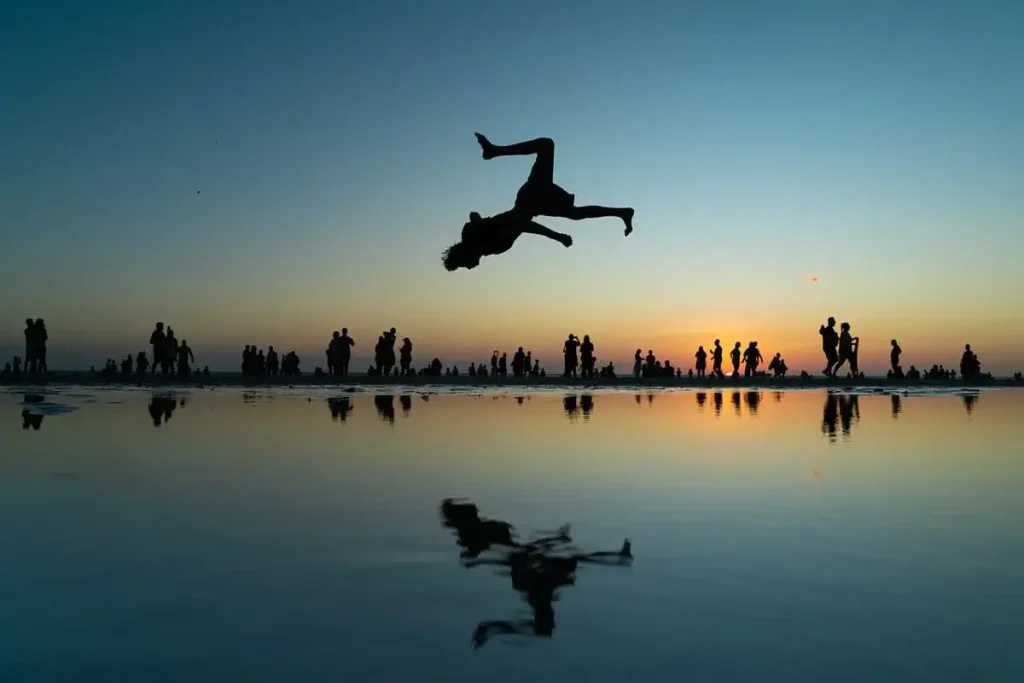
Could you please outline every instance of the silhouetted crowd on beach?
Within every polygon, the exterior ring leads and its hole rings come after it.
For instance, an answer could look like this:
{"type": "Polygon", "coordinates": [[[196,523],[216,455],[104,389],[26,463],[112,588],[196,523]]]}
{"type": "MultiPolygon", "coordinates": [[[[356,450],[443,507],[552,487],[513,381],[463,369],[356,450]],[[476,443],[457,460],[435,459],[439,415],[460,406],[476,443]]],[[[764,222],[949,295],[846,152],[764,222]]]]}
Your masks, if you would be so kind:
{"type": "Polygon", "coordinates": [[[241,368],[243,374],[247,376],[296,377],[301,375],[300,367],[300,358],[294,350],[290,351],[280,358],[273,346],[269,346],[266,353],[255,345],[246,345],[243,350],[241,368]]]}
{"type": "MultiPolygon", "coordinates": [[[[546,371],[540,367],[540,361],[534,359],[531,351],[524,352],[523,347],[519,347],[512,357],[511,365],[513,376],[519,378],[528,377],[546,377],[546,371]]],[[[507,354],[494,350],[490,362],[490,372],[488,372],[487,364],[471,362],[467,368],[466,375],[472,377],[507,377],[509,366],[507,354]]],[[[444,374],[448,377],[457,377],[461,375],[457,366],[453,366],[446,369],[444,374]]]]}
{"type": "MultiPolygon", "coordinates": [[[[737,341],[729,354],[732,367],[731,378],[764,378],[769,373],[776,378],[784,378],[788,371],[788,367],[780,352],[775,354],[764,372],[758,369],[765,361],[756,341],[750,341],[747,347],[741,351],[742,343],[737,341]]],[[[660,361],[651,349],[644,355],[641,349],[637,349],[634,356],[633,375],[635,379],[648,378],[683,378],[683,368],[673,366],[670,360],[660,361]]],[[[695,360],[694,367],[686,372],[688,378],[705,379],[709,377],[707,366],[709,358],[712,364],[710,378],[724,379],[727,375],[723,368],[724,350],[719,339],[715,339],[710,354],[703,345],[699,346],[694,356],[695,360]]]]}
{"type": "Polygon", "coordinates": [[[128,354],[119,362],[113,359],[107,359],[103,369],[98,373],[94,367],[90,369],[90,374],[98,374],[106,378],[128,380],[132,378],[143,379],[148,375],[154,377],[159,370],[162,377],[177,377],[183,381],[200,374],[209,375],[209,369],[205,367],[202,373],[193,370],[192,366],[195,362],[194,352],[185,339],[178,340],[173,329],[162,322],[156,322],[149,339],[152,357],[147,356],[146,351],[139,351],[136,355],[128,354]]]}
{"type": "MultiPolygon", "coordinates": [[[[728,354],[731,373],[723,369],[726,354],[719,338],[706,349],[702,344],[695,350],[693,367],[687,370],[657,358],[652,350],[634,352],[633,379],[691,379],[704,380],[786,378],[790,368],[779,351],[766,363],[756,340],[744,346],[737,340],[728,354]]],[[[211,374],[206,366],[201,373],[194,370],[195,354],[185,339],[179,341],[173,329],[157,321],[149,339],[150,356],[144,350],[118,361],[108,358],[101,372],[92,367],[90,373],[114,380],[142,379],[158,376],[183,380],[211,374]]],[[[464,375],[455,364],[446,368],[437,357],[420,369],[413,367],[413,342],[404,336],[399,346],[396,327],[380,333],[373,350],[373,362],[365,373],[372,377],[458,377],[464,375]]],[[[859,366],[860,338],[852,334],[850,322],[842,322],[837,330],[834,316],[818,328],[826,363],[821,374],[836,379],[846,367],[845,379],[854,380],[866,378],[859,366]]],[[[618,378],[612,361],[599,367],[594,342],[588,334],[581,339],[570,333],[562,344],[563,379],[612,380],[618,378]]],[[[48,333],[43,319],[26,319],[24,360],[16,355],[0,372],[0,380],[33,377],[48,373],[47,354],[48,333]]],[[[469,363],[465,376],[503,378],[510,374],[516,378],[545,378],[549,375],[532,352],[519,346],[510,359],[507,353],[494,349],[489,362],[469,363]]],[[[266,351],[247,344],[242,353],[241,373],[247,377],[296,377],[301,375],[299,355],[293,350],[281,357],[272,345],[266,351]]],[[[326,369],[316,366],[314,377],[348,377],[355,343],[346,327],[333,333],[325,352],[326,369]]],[[[903,351],[895,338],[890,341],[890,368],[885,375],[889,381],[956,380],[957,372],[937,364],[922,373],[913,365],[905,372],[900,362],[903,351]]],[[[959,375],[963,380],[991,379],[991,374],[981,372],[981,362],[968,343],[959,362],[959,375]]],[[[813,376],[801,370],[800,379],[809,379],[813,376]]]]}

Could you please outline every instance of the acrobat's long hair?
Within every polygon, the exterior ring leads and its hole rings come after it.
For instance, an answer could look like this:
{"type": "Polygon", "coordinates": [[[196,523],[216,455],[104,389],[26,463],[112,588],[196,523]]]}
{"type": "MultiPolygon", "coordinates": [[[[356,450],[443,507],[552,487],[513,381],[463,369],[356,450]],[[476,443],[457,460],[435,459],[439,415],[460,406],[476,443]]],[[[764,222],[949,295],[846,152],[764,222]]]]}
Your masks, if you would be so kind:
{"type": "Polygon", "coordinates": [[[461,267],[470,267],[470,265],[476,265],[472,257],[475,255],[472,249],[462,241],[452,245],[445,250],[442,255],[442,261],[447,271],[454,271],[461,267]]]}

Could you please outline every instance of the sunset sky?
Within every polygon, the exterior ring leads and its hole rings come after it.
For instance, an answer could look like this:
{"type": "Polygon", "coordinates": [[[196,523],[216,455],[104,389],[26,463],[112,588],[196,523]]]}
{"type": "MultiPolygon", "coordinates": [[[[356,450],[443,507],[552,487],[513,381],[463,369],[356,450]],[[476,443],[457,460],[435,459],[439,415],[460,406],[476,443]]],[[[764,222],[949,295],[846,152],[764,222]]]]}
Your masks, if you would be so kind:
{"type": "Polygon", "coordinates": [[[299,351],[305,371],[320,363],[331,331],[347,325],[357,342],[357,359],[368,357],[377,333],[392,326],[415,342],[417,366],[436,356],[462,365],[523,344],[553,370],[566,333],[593,336],[599,359],[627,368],[637,347],[688,368],[697,344],[757,340],[766,355],[781,349],[793,369],[822,367],[817,326],[832,314],[862,336],[862,364],[868,373],[885,370],[891,336],[902,342],[905,365],[955,364],[965,341],[973,344],[985,369],[1002,375],[1024,368],[1024,4],[1004,1],[717,2],[497,1],[294,2],[20,2],[0,0],[0,123],[5,137],[0,162],[0,357],[21,354],[24,317],[44,317],[50,331],[50,368],[82,368],[144,349],[154,322],[162,319],[189,341],[201,363],[229,370],[246,342],[299,351]],[[473,209],[487,215],[506,210],[530,168],[526,157],[483,161],[472,135],[478,129],[499,144],[546,135],[557,141],[556,179],[582,202],[636,207],[636,233],[625,239],[618,221],[541,221],[575,236],[571,250],[532,235],[473,271],[445,272],[439,259],[473,209]]]}

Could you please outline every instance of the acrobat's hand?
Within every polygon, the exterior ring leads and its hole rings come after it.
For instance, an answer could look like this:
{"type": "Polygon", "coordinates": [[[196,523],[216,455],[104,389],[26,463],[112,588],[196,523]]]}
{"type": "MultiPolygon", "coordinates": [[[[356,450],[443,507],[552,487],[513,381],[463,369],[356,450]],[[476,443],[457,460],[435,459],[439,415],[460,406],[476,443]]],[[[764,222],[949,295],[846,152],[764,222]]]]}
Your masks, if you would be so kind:
{"type": "Polygon", "coordinates": [[[559,241],[567,248],[571,247],[573,243],[572,236],[565,234],[559,236],[559,241]]]}

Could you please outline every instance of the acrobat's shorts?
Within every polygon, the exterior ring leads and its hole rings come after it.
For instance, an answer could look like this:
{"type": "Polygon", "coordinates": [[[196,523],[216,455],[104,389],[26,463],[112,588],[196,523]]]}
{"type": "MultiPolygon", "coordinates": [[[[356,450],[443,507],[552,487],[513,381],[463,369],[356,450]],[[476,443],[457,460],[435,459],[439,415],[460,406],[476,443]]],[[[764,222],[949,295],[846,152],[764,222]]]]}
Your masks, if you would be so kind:
{"type": "Polygon", "coordinates": [[[529,181],[522,186],[517,194],[515,205],[516,208],[535,216],[567,217],[574,205],[575,196],[556,184],[552,183],[540,183],[529,181]]]}

